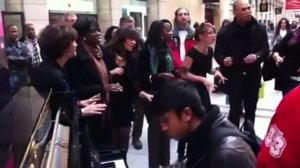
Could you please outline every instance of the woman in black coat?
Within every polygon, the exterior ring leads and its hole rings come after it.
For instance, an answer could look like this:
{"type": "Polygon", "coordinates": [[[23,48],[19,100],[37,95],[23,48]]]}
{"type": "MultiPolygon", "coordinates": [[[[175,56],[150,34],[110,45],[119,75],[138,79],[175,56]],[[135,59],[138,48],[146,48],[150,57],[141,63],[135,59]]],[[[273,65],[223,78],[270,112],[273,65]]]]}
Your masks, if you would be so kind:
{"type": "Polygon", "coordinates": [[[114,133],[114,147],[117,149],[122,149],[126,151],[128,150],[131,122],[134,118],[133,106],[134,100],[135,95],[137,95],[137,77],[136,73],[137,69],[137,48],[138,50],[137,42],[139,35],[137,31],[131,28],[119,28],[115,36],[112,40],[107,49],[108,54],[104,56],[104,59],[108,69],[112,71],[115,69],[119,69],[117,74],[111,76],[111,81],[114,83],[119,83],[123,88],[123,92],[115,92],[111,93],[110,107],[112,116],[112,122],[114,133]]]}
{"type": "MultiPolygon", "coordinates": [[[[43,53],[47,54],[47,58],[40,64],[36,71],[33,72],[30,77],[33,85],[36,89],[43,97],[47,97],[52,88],[52,94],[50,100],[50,106],[52,113],[52,119],[54,119],[56,113],[59,108],[63,108],[66,104],[64,95],[70,92],[70,82],[65,71],[65,66],[67,61],[75,56],[76,52],[77,43],[76,42],[77,37],[77,33],[74,29],[67,26],[49,25],[44,29],[39,36],[38,42],[43,53]]],[[[98,104],[92,104],[100,100],[98,95],[94,94],[97,96],[92,95],[90,99],[85,100],[79,99],[78,104],[81,108],[82,116],[92,116],[101,114],[101,111],[105,109],[106,105],[97,103],[98,104]]]]}
{"type": "Polygon", "coordinates": [[[272,56],[273,60],[278,68],[277,75],[276,73],[279,82],[275,83],[280,86],[280,90],[282,90],[282,94],[285,95],[290,91],[300,84],[300,55],[299,57],[300,49],[300,27],[293,32],[291,32],[285,36],[279,44],[274,47],[272,56]]]}
{"type": "MultiPolygon", "coordinates": [[[[101,94],[101,101],[109,104],[111,91],[122,91],[121,85],[110,84],[109,79],[110,75],[108,71],[105,63],[103,59],[105,52],[100,45],[101,39],[101,34],[99,26],[96,20],[90,18],[78,19],[72,27],[78,32],[78,40],[77,38],[78,46],[76,52],[77,52],[77,56],[69,60],[66,65],[66,70],[68,74],[70,81],[70,87],[75,90],[78,95],[78,97],[83,99],[91,96],[97,94],[101,94]]],[[[101,116],[93,117],[86,117],[82,124],[88,133],[92,143],[96,148],[98,150],[104,150],[112,148],[112,135],[110,113],[108,109],[101,116]]]]}

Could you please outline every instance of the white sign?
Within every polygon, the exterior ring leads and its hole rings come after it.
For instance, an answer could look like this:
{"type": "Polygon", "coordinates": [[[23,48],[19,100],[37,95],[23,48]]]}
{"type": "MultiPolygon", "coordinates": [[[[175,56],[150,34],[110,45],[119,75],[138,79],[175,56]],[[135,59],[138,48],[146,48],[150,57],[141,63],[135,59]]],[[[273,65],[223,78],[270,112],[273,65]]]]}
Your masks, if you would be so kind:
{"type": "Polygon", "coordinates": [[[61,11],[71,11],[76,12],[91,13],[95,14],[96,12],[96,1],[94,0],[57,0],[48,0],[48,10],[61,11]]]}

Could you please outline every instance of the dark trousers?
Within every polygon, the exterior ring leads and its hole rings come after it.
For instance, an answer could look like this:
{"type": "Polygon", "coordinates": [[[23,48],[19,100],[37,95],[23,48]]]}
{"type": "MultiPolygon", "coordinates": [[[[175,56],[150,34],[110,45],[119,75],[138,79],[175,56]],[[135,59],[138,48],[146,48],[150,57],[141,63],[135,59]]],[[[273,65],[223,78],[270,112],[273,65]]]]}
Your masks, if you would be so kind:
{"type": "Polygon", "coordinates": [[[119,127],[117,128],[113,128],[114,132],[113,130],[113,142],[114,140],[113,145],[115,147],[112,147],[116,149],[125,150],[126,152],[128,151],[129,143],[130,127],[119,127]]]}
{"type": "Polygon", "coordinates": [[[229,120],[239,128],[240,124],[240,116],[244,107],[245,113],[245,120],[249,120],[253,122],[254,124],[255,118],[255,114],[257,106],[260,83],[260,81],[261,77],[257,75],[256,76],[252,76],[245,74],[241,74],[239,75],[232,77],[234,78],[229,78],[228,83],[228,91],[230,108],[229,115],[229,120]]]}
{"type": "Polygon", "coordinates": [[[141,139],[140,138],[142,134],[143,124],[144,114],[143,109],[141,103],[138,99],[138,97],[135,101],[135,105],[134,103],[135,109],[135,117],[133,125],[132,138],[133,142],[135,140],[141,139]]]}
{"type": "Polygon", "coordinates": [[[130,133],[130,126],[123,126],[125,127],[121,127],[113,128],[113,148],[117,150],[121,150],[125,152],[125,161],[126,165],[128,165],[127,158],[127,154],[129,145],[130,133]]]}
{"type": "Polygon", "coordinates": [[[291,79],[288,79],[284,85],[282,89],[282,92],[283,96],[284,96],[290,92],[292,90],[297,87],[300,83],[300,81],[296,81],[291,79]]]}
{"type": "Polygon", "coordinates": [[[148,147],[149,153],[148,158],[149,164],[149,168],[158,168],[160,165],[165,166],[169,165],[170,157],[170,139],[166,134],[165,132],[162,132],[159,117],[152,115],[150,109],[150,103],[145,101],[146,100],[140,100],[142,107],[147,119],[149,125],[148,128],[148,139],[147,137],[148,143],[148,147]]]}

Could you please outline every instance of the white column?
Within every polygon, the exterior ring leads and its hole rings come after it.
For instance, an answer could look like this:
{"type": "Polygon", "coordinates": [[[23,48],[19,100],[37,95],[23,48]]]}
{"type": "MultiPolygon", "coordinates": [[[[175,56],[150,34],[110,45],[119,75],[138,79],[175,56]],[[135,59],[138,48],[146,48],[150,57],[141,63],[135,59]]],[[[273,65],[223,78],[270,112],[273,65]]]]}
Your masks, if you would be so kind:
{"type": "Polygon", "coordinates": [[[123,1],[117,0],[102,0],[104,1],[97,0],[97,7],[98,21],[103,34],[107,29],[107,28],[113,25],[115,26],[119,26],[119,20],[122,16],[122,6],[124,3],[123,1]]]}
{"type": "MultiPolygon", "coordinates": [[[[115,21],[114,20],[115,24],[112,23],[112,7],[111,7],[113,3],[115,3],[115,1],[113,0],[112,1],[110,0],[101,1],[101,4],[99,0],[97,2],[97,8],[98,20],[100,27],[102,31],[102,33],[105,33],[106,30],[109,26],[114,25],[118,26],[118,24],[116,20],[115,21]]],[[[120,4],[118,5],[114,4],[116,5],[114,6],[121,6],[120,4]]]]}
{"type": "Polygon", "coordinates": [[[6,11],[16,11],[20,12],[23,11],[23,7],[22,4],[23,4],[22,0],[7,0],[5,1],[6,11]]]}
{"type": "Polygon", "coordinates": [[[47,0],[23,0],[23,9],[25,17],[25,23],[31,23],[35,26],[37,34],[39,31],[49,24],[49,14],[47,6],[47,0]]]}
{"type": "Polygon", "coordinates": [[[220,19],[221,23],[224,19],[228,19],[232,20],[233,18],[232,7],[229,0],[225,1],[223,1],[221,0],[220,3],[219,7],[220,11],[220,19]]]}
{"type": "Polygon", "coordinates": [[[169,0],[147,0],[147,9],[148,23],[149,27],[151,23],[155,20],[159,19],[166,18],[167,15],[168,17],[167,9],[168,11],[167,1],[169,0]]]}

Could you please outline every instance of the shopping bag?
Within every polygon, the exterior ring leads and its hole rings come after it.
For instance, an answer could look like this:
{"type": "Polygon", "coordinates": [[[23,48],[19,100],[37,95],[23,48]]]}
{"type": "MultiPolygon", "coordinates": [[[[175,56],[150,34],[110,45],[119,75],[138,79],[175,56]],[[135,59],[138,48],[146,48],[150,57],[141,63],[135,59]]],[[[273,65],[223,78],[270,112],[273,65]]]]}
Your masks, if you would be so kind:
{"type": "Polygon", "coordinates": [[[260,85],[259,92],[259,98],[264,98],[265,87],[265,83],[263,81],[260,85]]]}

